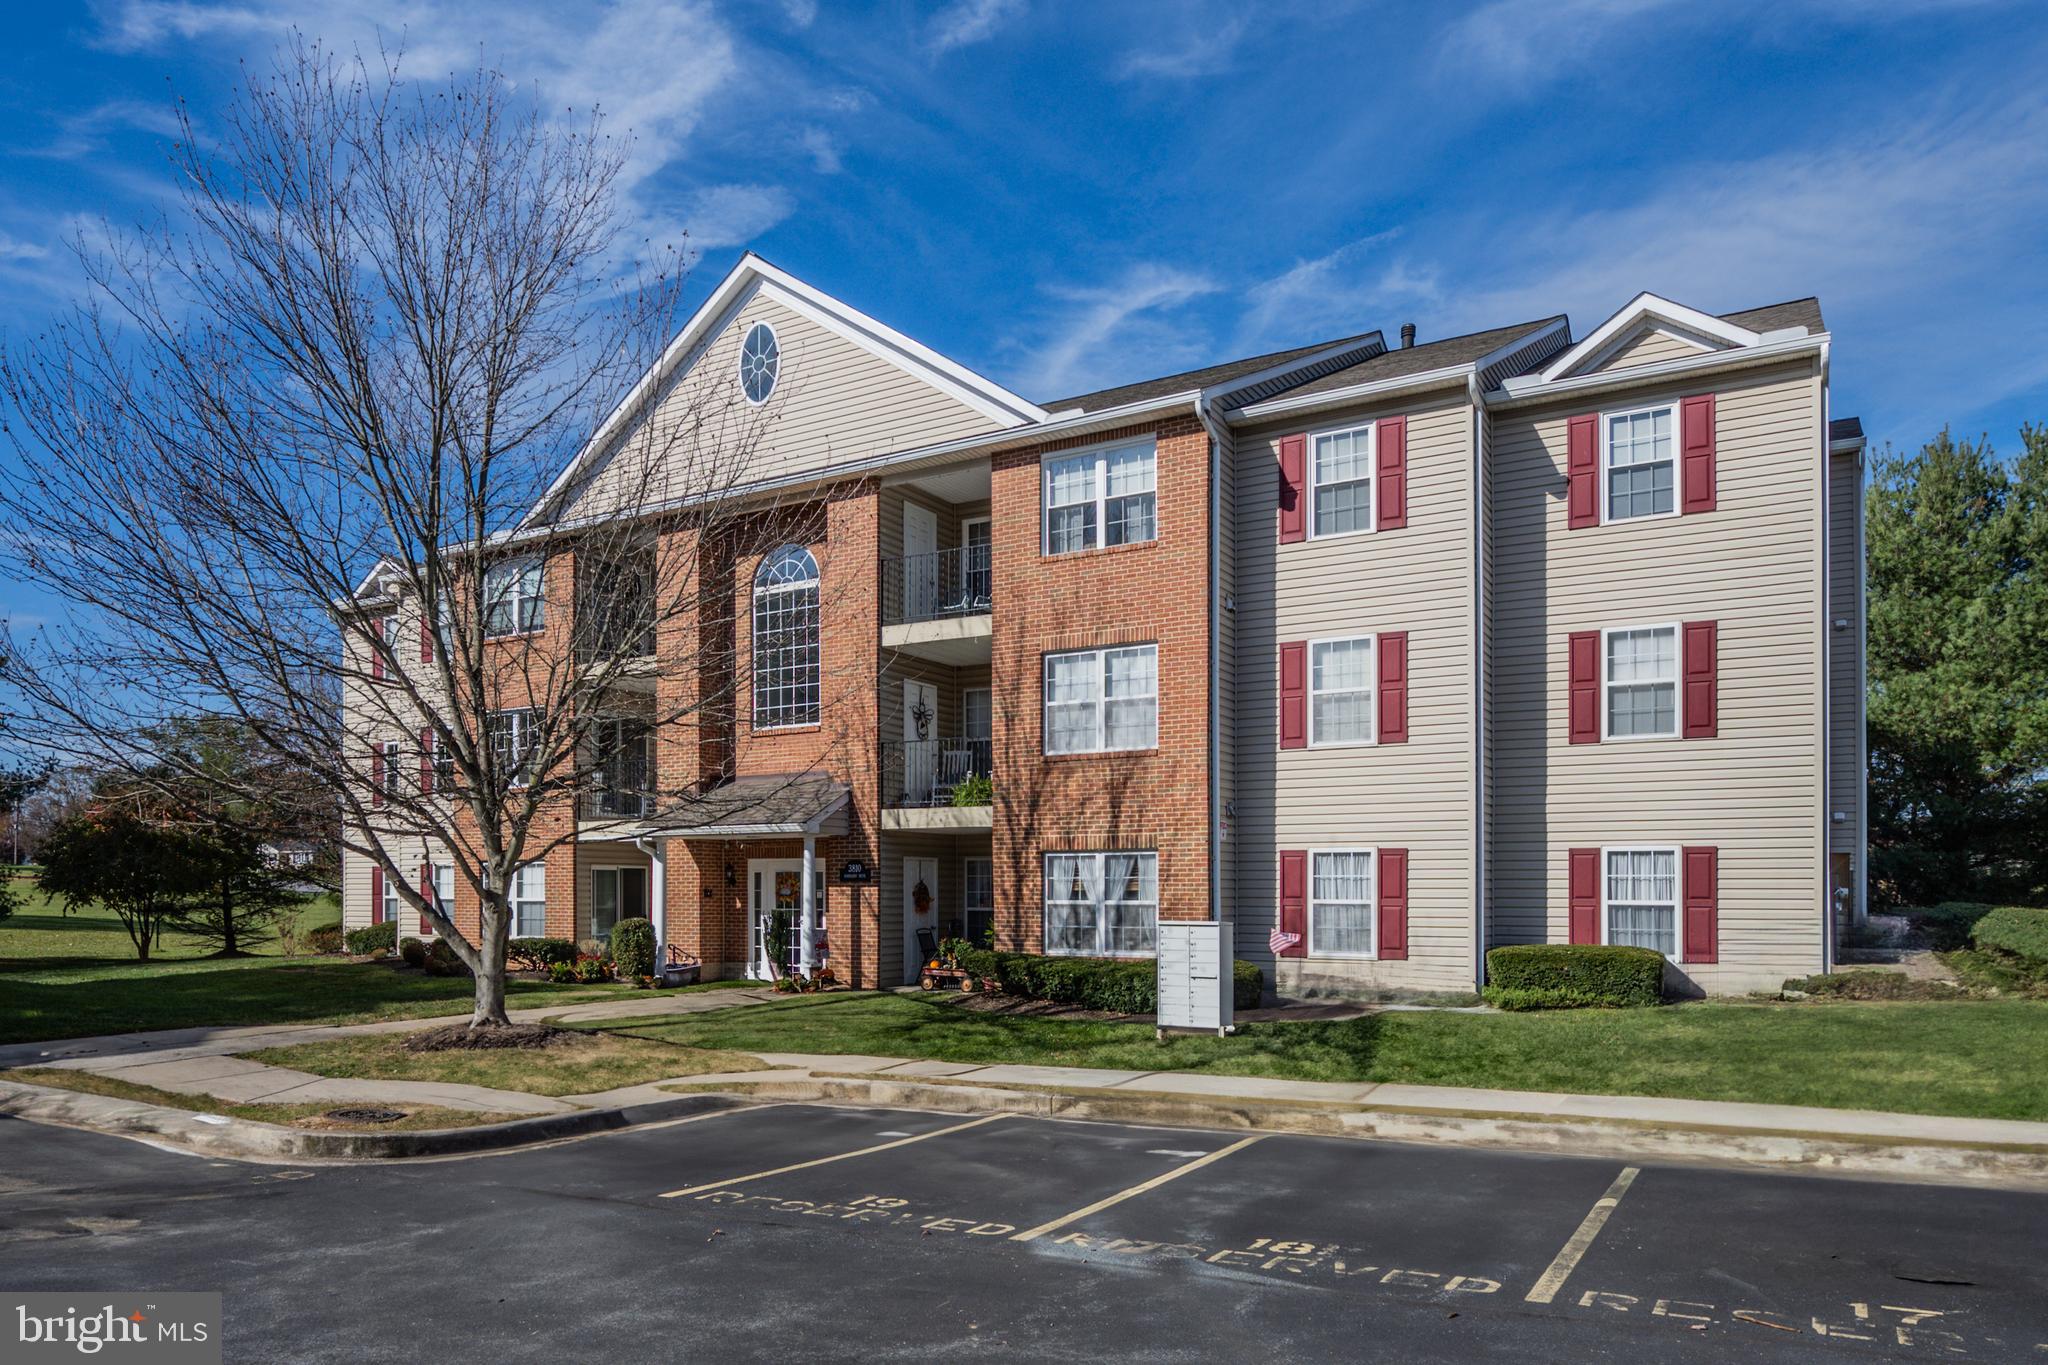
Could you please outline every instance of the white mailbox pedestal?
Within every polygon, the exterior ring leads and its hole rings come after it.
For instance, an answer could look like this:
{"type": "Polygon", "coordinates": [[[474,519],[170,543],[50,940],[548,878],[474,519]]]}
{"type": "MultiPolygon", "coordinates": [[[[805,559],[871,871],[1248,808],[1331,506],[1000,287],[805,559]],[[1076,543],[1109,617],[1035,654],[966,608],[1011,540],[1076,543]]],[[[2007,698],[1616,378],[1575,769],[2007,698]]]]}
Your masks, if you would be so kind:
{"type": "Polygon", "coordinates": [[[1233,1032],[1233,927],[1231,921],[1161,921],[1157,925],[1157,1033],[1162,1036],[1169,1029],[1194,1029],[1225,1034],[1233,1032]]]}

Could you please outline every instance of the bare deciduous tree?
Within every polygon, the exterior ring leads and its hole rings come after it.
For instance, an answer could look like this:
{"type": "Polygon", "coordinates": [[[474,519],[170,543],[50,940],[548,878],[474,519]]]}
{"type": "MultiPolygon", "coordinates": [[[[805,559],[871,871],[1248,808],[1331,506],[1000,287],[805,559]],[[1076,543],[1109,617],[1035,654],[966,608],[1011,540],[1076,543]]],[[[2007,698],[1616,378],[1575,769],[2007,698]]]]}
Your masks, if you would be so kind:
{"type": "Polygon", "coordinates": [[[137,730],[170,716],[229,716],[338,804],[345,847],[371,860],[407,907],[426,916],[476,975],[473,1027],[504,1024],[504,967],[513,874],[578,832],[569,809],[622,819],[692,799],[733,726],[732,565],[793,515],[733,501],[775,403],[748,405],[731,385],[655,376],[678,317],[681,268],[620,270],[613,197],[624,154],[593,116],[572,123],[544,113],[491,70],[427,85],[296,42],[239,92],[216,140],[200,137],[188,115],[173,154],[182,212],[156,228],[80,254],[93,294],[74,314],[0,360],[0,393],[21,461],[0,483],[12,568],[70,602],[71,620],[9,644],[26,710],[23,738],[73,762],[132,763],[137,730]],[[423,861],[450,862],[482,912],[472,940],[417,875],[423,861]],[[645,756],[652,733],[670,750],[711,755],[655,780],[645,756]],[[577,480],[557,482],[580,451],[577,480]]]}

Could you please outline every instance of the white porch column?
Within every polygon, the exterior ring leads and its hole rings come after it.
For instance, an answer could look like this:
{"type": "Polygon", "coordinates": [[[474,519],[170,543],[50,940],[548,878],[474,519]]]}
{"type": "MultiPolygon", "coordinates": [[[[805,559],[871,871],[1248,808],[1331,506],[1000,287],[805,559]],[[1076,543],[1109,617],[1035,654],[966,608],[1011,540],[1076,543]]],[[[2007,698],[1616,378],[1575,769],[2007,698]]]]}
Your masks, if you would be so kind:
{"type": "Polygon", "coordinates": [[[655,971],[658,978],[665,970],[667,959],[665,877],[665,841],[657,838],[639,841],[650,860],[649,889],[649,910],[657,941],[657,957],[655,971]]]}
{"type": "Polygon", "coordinates": [[[800,958],[804,975],[809,976],[815,972],[814,887],[816,859],[815,835],[804,836],[800,899],[800,958]]]}

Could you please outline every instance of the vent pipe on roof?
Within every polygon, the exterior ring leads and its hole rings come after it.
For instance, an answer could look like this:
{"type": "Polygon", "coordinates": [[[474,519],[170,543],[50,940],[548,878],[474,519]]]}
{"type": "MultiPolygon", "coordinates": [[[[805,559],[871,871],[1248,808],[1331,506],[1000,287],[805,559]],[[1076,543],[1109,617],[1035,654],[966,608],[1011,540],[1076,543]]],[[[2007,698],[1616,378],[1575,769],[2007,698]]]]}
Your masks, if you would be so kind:
{"type": "Polygon", "coordinates": [[[1400,343],[1402,349],[1412,348],[1416,342],[1417,329],[1415,323],[1410,322],[1401,324],[1400,331],[1400,343]]]}

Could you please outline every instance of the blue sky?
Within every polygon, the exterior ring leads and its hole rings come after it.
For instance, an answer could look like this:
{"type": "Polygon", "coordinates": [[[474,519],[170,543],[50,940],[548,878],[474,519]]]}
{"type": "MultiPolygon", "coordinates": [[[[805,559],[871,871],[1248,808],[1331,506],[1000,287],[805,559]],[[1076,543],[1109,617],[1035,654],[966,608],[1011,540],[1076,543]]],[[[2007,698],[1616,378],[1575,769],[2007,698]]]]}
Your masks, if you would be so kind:
{"type": "Polygon", "coordinates": [[[109,0],[14,14],[0,76],[0,326],[29,331],[77,288],[65,236],[102,215],[128,224],[166,200],[161,150],[173,89],[207,118],[244,60],[261,60],[289,25],[343,45],[404,38],[411,70],[426,73],[489,59],[557,105],[601,106],[637,137],[627,204],[642,235],[691,234],[700,297],[746,246],[948,354],[1038,399],[1413,319],[1428,338],[1568,310],[1580,335],[1644,287],[1715,312],[1818,293],[1835,336],[1837,412],[1861,412],[1876,438],[1915,444],[1945,422],[2013,449],[2019,422],[2048,416],[2048,6],[2028,0],[1498,0],[1474,4],[993,0],[627,0],[614,4],[378,0],[109,0]]]}

